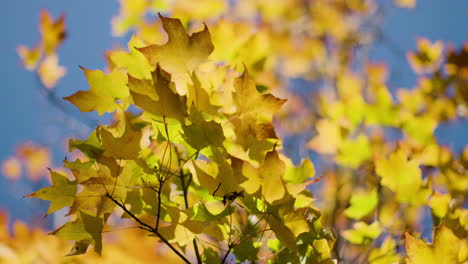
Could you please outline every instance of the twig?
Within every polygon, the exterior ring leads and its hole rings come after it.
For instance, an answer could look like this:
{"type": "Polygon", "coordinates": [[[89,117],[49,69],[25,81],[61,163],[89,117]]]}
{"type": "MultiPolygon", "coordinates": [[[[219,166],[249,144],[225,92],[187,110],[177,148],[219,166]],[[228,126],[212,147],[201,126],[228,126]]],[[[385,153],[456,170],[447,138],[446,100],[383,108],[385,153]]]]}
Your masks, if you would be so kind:
{"type": "Polygon", "coordinates": [[[107,199],[108,198],[118,206],[133,219],[138,223],[141,225],[140,228],[148,231],[154,234],[160,239],[177,255],[186,263],[190,264],[190,261],[174,247],[170,244],[170,242],[165,239],[158,231],[142,221],[127,209],[124,204],[123,204],[119,202],[108,193],[106,195],[107,199]]]}
{"type": "Polygon", "coordinates": [[[233,247],[231,246],[233,245],[229,245],[228,249],[223,258],[221,262],[221,264],[224,264],[227,259],[227,258],[231,251],[233,247]]]}
{"type": "MultiPolygon", "coordinates": [[[[183,172],[180,155],[176,148],[176,152],[175,150],[178,159],[179,171],[181,181],[181,185],[183,192],[184,201],[185,209],[188,209],[188,202],[187,193],[189,185],[186,186],[185,183],[185,176],[183,172]]],[[[193,246],[194,248],[197,261],[198,264],[202,264],[202,260],[200,254],[197,243],[195,237],[193,240],[193,246]]]]}
{"type": "Polygon", "coordinates": [[[161,195],[162,189],[164,182],[160,177],[159,180],[159,186],[157,192],[158,207],[157,212],[157,216],[155,230],[157,231],[159,227],[160,218],[161,200],[161,195]]]}

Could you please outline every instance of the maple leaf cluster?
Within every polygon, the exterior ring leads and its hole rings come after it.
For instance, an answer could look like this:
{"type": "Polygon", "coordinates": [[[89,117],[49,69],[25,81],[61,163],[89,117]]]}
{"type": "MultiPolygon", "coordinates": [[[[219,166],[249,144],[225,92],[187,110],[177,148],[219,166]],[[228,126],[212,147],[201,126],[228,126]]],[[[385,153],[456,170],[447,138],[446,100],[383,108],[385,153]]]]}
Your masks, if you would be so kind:
{"type": "MultiPolygon", "coordinates": [[[[113,32],[117,37],[135,31],[126,49],[116,48],[105,53],[108,66],[106,70],[82,69],[90,87],[64,98],[83,112],[96,111],[99,116],[111,113],[114,121],[97,126],[85,140],[71,139],[68,150],[82,153],[79,158],[64,161],[65,170],[50,170],[52,184],[27,196],[51,201],[47,215],[67,207],[70,220],[51,233],[58,237],[75,242],[68,255],[90,254],[89,246],[106,259],[106,248],[111,242],[103,242],[103,233],[130,222],[167,250],[167,257],[186,263],[224,263],[233,258],[238,262],[299,263],[464,263],[468,260],[468,210],[463,207],[468,196],[468,147],[457,153],[437,141],[433,131],[443,122],[466,119],[468,106],[467,91],[468,47],[444,49],[445,43],[419,38],[416,50],[406,54],[409,63],[419,78],[415,88],[392,90],[387,85],[388,68],[382,64],[360,63],[355,51],[371,36],[364,24],[376,15],[377,1],[325,1],[201,0],[193,3],[181,0],[121,0],[120,14],[113,18],[113,32]],[[298,95],[290,78],[307,79],[308,92],[298,95]],[[324,161],[317,170],[307,155],[312,150],[324,161]],[[426,242],[419,236],[433,227],[433,243],[426,242]],[[296,155],[302,159],[296,166],[291,158],[296,155]],[[170,13],[172,19],[157,12],[170,13]],[[157,13],[157,20],[147,16],[157,13]]],[[[41,53],[51,54],[64,38],[63,16],[56,23],[43,11],[41,52],[18,49],[26,68],[34,67],[41,53]]],[[[4,167],[17,176],[17,160],[9,159],[4,167]]],[[[394,4],[411,9],[416,2],[397,0],[394,4]]]]}

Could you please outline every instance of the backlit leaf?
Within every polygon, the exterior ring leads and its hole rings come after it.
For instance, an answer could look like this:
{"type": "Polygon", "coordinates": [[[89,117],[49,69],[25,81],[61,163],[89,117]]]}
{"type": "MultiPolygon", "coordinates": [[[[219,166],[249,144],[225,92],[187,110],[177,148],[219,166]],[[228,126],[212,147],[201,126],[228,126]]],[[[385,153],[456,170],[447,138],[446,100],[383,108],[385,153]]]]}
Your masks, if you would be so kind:
{"type": "MultiPolygon", "coordinates": [[[[95,217],[79,211],[77,214],[77,219],[73,222],[69,222],[51,233],[65,240],[72,240],[80,242],[84,244],[86,243],[92,243],[94,246],[94,251],[100,254],[102,249],[102,235],[103,223],[101,218],[95,217]]],[[[76,253],[84,253],[81,249],[76,253]]]]}
{"type": "Polygon", "coordinates": [[[66,73],[66,68],[58,64],[58,58],[56,54],[52,54],[45,57],[44,59],[40,64],[38,68],[38,74],[41,81],[46,88],[50,89],[56,86],[58,82],[66,73]]]}
{"type": "Polygon", "coordinates": [[[106,112],[114,112],[119,106],[116,100],[128,97],[129,94],[127,86],[127,76],[125,72],[117,69],[107,75],[99,70],[89,70],[82,67],[81,68],[84,72],[90,86],[89,91],[80,91],[70,96],[64,98],[72,103],[80,109],[80,111],[85,112],[97,111],[100,116],[106,112]]]}
{"type": "Polygon", "coordinates": [[[380,226],[379,222],[374,222],[369,225],[364,222],[358,222],[353,225],[353,229],[343,231],[343,237],[351,243],[356,244],[366,245],[370,243],[381,234],[382,230],[381,226],[380,226]]]}
{"type": "MultiPolygon", "coordinates": [[[[163,45],[153,45],[146,47],[138,48],[147,58],[151,65],[155,66],[159,64],[164,70],[171,73],[176,83],[180,83],[184,88],[189,77],[188,74],[196,69],[198,65],[206,61],[214,48],[212,43],[210,34],[207,27],[205,26],[204,30],[193,34],[191,36],[187,34],[182,22],[178,19],[164,17],[159,15],[164,29],[168,35],[168,41],[163,45]]],[[[181,92],[185,94],[186,90],[181,92]]]]}
{"type": "Polygon", "coordinates": [[[419,163],[415,160],[409,160],[403,150],[399,150],[396,152],[391,154],[389,158],[380,158],[376,160],[376,172],[381,178],[382,185],[387,187],[396,193],[397,201],[418,204],[424,203],[429,193],[422,188],[422,182],[421,171],[419,167],[419,163]]]}
{"type": "Polygon", "coordinates": [[[67,206],[71,206],[74,200],[74,196],[77,190],[77,185],[76,181],[70,181],[66,176],[50,170],[50,174],[52,179],[52,186],[46,187],[30,194],[24,197],[33,197],[41,199],[51,201],[47,214],[48,215],[67,206]]]}
{"type": "Polygon", "coordinates": [[[280,199],[285,195],[286,191],[284,183],[282,178],[284,173],[285,167],[284,163],[281,160],[276,150],[267,153],[265,160],[259,172],[263,178],[262,193],[263,196],[267,202],[272,203],[280,199]]]}
{"type": "Polygon", "coordinates": [[[406,241],[406,248],[408,256],[406,260],[408,264],[448,264],[461,263],[458,258],[459,251],[461,246],[461,242],[453,233],[450,229],[442,225],[442,226],[435,228],[433,241],[432,245],[414,237],[408,233],[405,233],[406,241]]]}
{"type": "Polygon", "coordinates": [[[347,208],[344,212],[346,216],[356,219],[360,219],[365,216],[369,214],[376,206],[378,202],[378,199],[376,190],[365,193],[354,192],[352,195],[350,200],[351,206],[347,208]]]}

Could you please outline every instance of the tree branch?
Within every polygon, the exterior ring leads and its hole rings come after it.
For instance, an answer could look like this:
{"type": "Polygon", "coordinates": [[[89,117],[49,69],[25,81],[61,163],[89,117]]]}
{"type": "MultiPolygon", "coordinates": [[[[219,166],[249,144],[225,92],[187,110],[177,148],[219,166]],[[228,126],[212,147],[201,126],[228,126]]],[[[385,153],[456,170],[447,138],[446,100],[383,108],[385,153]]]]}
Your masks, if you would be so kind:
{"type": "MultiPolygon", "coordinates": [[[[186,187],[185,180],[185,176],[183,172],[180,155],[176,148],[176,153],[178,158],[179,168],[179,174],[181,181],[181,185],[183,192],[184,201],[185,209],[188,209],[188,201],[187,194],[189,185],[188,183],[186,187]]],[[[202,260],[200,254],[197,243],[195,237],[193,240],[193,245],[198,264],[202,264],[202,260]]]]}
{"type": "Polygon", "coordinates": [[[190,261],[181,253],[174,247],[172,246],[170,242],[165,239],[158,231],[142,221],[127,209],[124,204],[119,202],[109,194],[107,192],[106,197],[107,197],[118,206],[134,220],[141,225],[140,229],[141,228],[150,232],[154,234],[160,239],[177,255],[186,263],[190,264],[190,261]]]}

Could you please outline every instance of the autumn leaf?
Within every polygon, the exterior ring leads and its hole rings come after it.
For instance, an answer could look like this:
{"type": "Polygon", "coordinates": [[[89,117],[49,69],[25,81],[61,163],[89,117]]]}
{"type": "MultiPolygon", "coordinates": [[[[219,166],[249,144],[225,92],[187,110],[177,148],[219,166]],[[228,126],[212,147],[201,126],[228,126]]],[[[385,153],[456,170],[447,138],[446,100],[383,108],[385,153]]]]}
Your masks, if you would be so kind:
{"type": "Polygon", "coordinates": [[[111,65],[111,69],[125,68],[128,74],[139,79],[151,79],[151,72],[153,68],[149,63],[143,54],[136,49],[148,45],[145,43],[135,35],[134,35],[128,43],[128,52],[119,50],[112,51],[105,53],[111,65]]]}
{"type": "Polygon", "coordinates": [[[380,224],[376,221],[369,225],[364,222],[358,222],[354,224],[352,229],[347,230],[343,231],[343,237],[350,242],[354,244],[359,244],[366,245],[370,243],[380,235],[382,231],[380,224]]]}
{"type": "Polygon", "coordinates": [[[229,4],[222,0],[201,0],[198,2],[174,1],[170,7],[173,11],[173,15],[176,17],[186,17],[192,20],[196,19],[199,20],[205,20],[216,17],[220,16],[226,11],[229,4]]]}
{"type": "Polygon", "coordinates": [[[66,68],[58,64],[58,58],[56,54],[52,54],[45,57],[44,59],[40,64],[38,68],[38,74],[41,81],[46,88],[50,89],[56,86],[58,82],[66,73],[66,68]]]}
{"type": "Polygon", "coordinates": [[[82,67],[81,68],[84,72],[90,86],[90,90],[86,91],[80,91],[70,96],[64,98],[79,108],[83,112],[97,111],[100,116],[106,112],[114,112],[119,106],[116,100],[125,98],[129,96],[127,85],[127,76],[125,72],[116,69],[107,75],[99,70],[89,70],[82,67]]]}
{"type": "Polygon", "coordinates": [[[197,150],[201,150],[209,146],[216,147],[222,147],[222,144],[225,139],[221,124],[215,121],[206,121],[200,112],[199,113],[193,104],[190,110],[190,114],[189,119],[191,123],[190,125],[183,125],[184,133],[184,137],[187,143],[197,150]]]}
{"type": "Polygon", "coordinates": [[[127,116],[118,122],[124,122],[125,126],[124,133],[120,137],[116,137],[110,132],[103,127],[99,128],[99,132],[102,142],[102,147],[104,150],[104,155],[118,159],[136,160],[139,156],[139,153],[141,149],[140,145],[140,141],[142,137],[142,131],[135,129],[131,123],[131,118],[127,116]]]}
{"type": "MultiPolygon", "coordinates": [[[[254,82],[251,78],[246,70],[241,76],[235,79],[234,88],[235,86],[235,93],[233,93],[234,104],[237,109],[236,114],[231,118],[231,122],[234,127],[234,132],[236,136],[235,142],[241,146],[245,152],[247,152],[250,158],[257,161],[262,161],[264,157],[264,153],[272,148],[275,145],[265,139],[276,139],[277,136],[272,123],[273,114],[277,112],[286,100],[277,98],[271,94],[260,94],[257,90],[254,82]]],[[[232,154],[238,156],[234,150],[230,150],[232,154]]]]}
{"type": "Polygon", "coordinates": [[[396,252],[396,243],[391,237],[387,237],[383,242],[380,248],[375,248],[370,251],[368,258],[369,263],[374,264],[388,264],[395,263],[399,258],[399,257],[396,252]]]}
{"type": "Polygon", "coordinates": [[[188,85],[187,102],[188,105],[194,105],[198,111],[204,113],[216,116],[220,107],[212,103],[210,98],[214,98],[215,94],[210,94],[208,90],[204,87],[203,87],[201,82],[200,82],[199,78],[195,72],[190,75],[192,83],[188,85]]]}
{"type": "Polygon", "coordinates": [[[120,4],[119,16],[113,17],[112,20],[112,30],[114,36],[120,36],[124,35],[127,31],[133,27],[138,26],[142,21],[147,9],[150,5],[150,1],[144,0],[119,0],[120,4]]]}
{"type": "Polygon", "coordinates": [[[429,194],[429,191],[424,189],[422,185],[422,178],[421,171],[419,167],[419,163],[415,160],[409,160],[403,150],[399,150],[396,152],[391,154],[388,159],[384,159],[380,158],[376,160],[376,172],[381,178],[382,185],[387,187],[391,190],[395,192],[398,201],[416,204],[426,203],[426,199],[429,194]]]}
{"type": "Polygon", "coordinates": [[[1,171],[4,176],[11,180],[18,180],[21,176],[22,169],[20,160],[16,157],[11,157],[1,162],[1,171]]]}
{"type": "Polygon", "coordinates": [[[366,135],[361,134],[356,138],[343,140],[343,142],[339,145],[338,154],[336,158],[339,163],[345,166],[350,166],[348,167],[356,168],[360,165],[365,161],[371,158],[372,150],[368,139],[366,135]]]}
{"type": "Polygon", "coordinates": [[[361,192],[355,191],[352,195],[350,201],[350,206],[344,212],[346,216],[356,219],[360,219],[365,216],[369,214],[376,206],[378,202],[378,199],[376,190],[369,192],[361,192]]]}
{"type": "Polygon", "coordinates": [[[186,97],[178,94],[171,89],[171,76],[158,66],[152,73],[152,82],[144,81],[139,81],[134,78],[129,78],[129,83],[130,93],[136,106],[141,108],[151,114],[160,117],[165,117],[177,119],[182,123],[187,113],[186,97]],[[155,99],[157,95],[157,101],[155,99]]]}
{"type": "MultiPolygon", "coordinates": [[[[176,83],[180,83],[184,88],[189,78],[188,74],[195,70],[197,66],[206,61],[208,57],[214,49],[208,29],[206,25],[203,31],[197,32],[189,36],[186,32],[182,23],[179,19],[169,18],[159,15],[164,29],[168,35],[168,41],[163,45],[153,45],[146,47],[138,48],[147,58],[151,65],[155,66],[159,64],[164,70],[171,73],[176,83]]],[[[185,94],[187,91],[181,91],[181,94],[185,94]]]]}
{"type": "Polygon", "coordinates": [[[420,74],[431,73],[435,72],[439,67],[442,61],[443,44],[440,40],[432,44],[428,39],[424,38],[419,38],[417,41],[417,45],[418,49],[417,52],[407,52],[407,58],[412,68],[415,72],[420,74]]]}
{"type": "Polygon", "coordinates": [[[341,144],[343,137],[340,127],[337,123],[331,120],[326,119],[322,119],[317,122],[316,127],[318,135],[312,139],[308,143],[308,147],[320,153],[327,154],[332,154],[336,153],[337,149],[341,144]]]}
{"type": "Polygon", "coordinates": [[[49,12],[45,9],[42,9],[40,15],[40,20],[39,29],[41,33],[42,39],[42,44],[44,49],[47,54],[51,54],[54,53],[58,46],[62,43],[66,36],[65,25],[65,15],[63,14],[54,22],[49,12]]]}
{"type": "Polygon", "coordinates": [[[408,256],[406,260],[408,264],[449,264],[462,263],[467,259],[458,259],[459,251],[461,247],[461,243],[460,239],[456,237],[450,229],[443,225],[434,229],[434,237],[432,245],[431,244],[427,244],[423,241],[414,237],[407,232],[405,233],[406,243],[406,248],[408,256]]]}
{"type": "Polygon", "coordinates": [[[48,215],[67,206],[71,206],[74,200],[74,196],[77,190],[77,185],[76,181],[71,181],[65,176],[54,171],[50,170],[52,181],[52,186],[46,187],[40,190],[23,197],[33,197],[41,199],[50,201],[51,203],[48,210],[46,215],[48,215]]]}
{"type": "Polygon", "coordinates": [[[16,156],[22,161],[26,168],[27,175],[30,179],[35,180],[39,180],[41,176],[48,174],[46,168],[51,165],[51,154],[49,149],[43,146],[31,142],[27,142],[18,146],[15,150],[16,156]]]}
{"type": "Polygon", "coordinates": [[[21,59],[23,65],[27,70],[31,71],[35,69],[42,56],[42,52],[41,51],[42,47],[40,45],[36,45],[32,48],[27,47],[20,44],[17,48],[17,52],[19,55],[21,59]]]}
{"type": "Polygon", "coordinates": [[[290,164],[286,163],[286,168],[284,176],[284,178],[288,183],[295,184],[300,184],[306,182],[308,178],[309,179],[314,177],[316,172],[315,169],[314,165],[308,157],[307,159],[303,159],[300,166],[296,167],[292,164],[290,164]]]}
{"type": "MultiPolygon", "coordinates": [[[[103,222],[101,218],[89,215],[81,211],[78,211],[76,220],[73,222],[69,222],[57,229],[50,234],[52,234],[65,240],[72,240],[76,241],[80,243],[80,247],[84,247],[85,244],[94,244],[94,251],[101,255],[102,247],[102,238],[103,222]]],[[[75,252],[77,254],[81,253],[81,254],[85,253],[85,250],[80,249],[75,252]]],[[[74,254],[71,251],[69,254],[74,254]]],[[[76,247],[77,243],[73,246],[76,247]]]]}
{"type": "Polygon", "coordinates": [[[416,5],[416,0],[394,0],[395,4],[400,7],[409,8],[414,8],[416,5]]]}
{"type": "Polygon", "coordinates": [[[283,161],[279,157],[278,153],[274,150],[269,152],[268,152],[263,163],[261,169],[260,167],[259,173],[263,179],[262,188],[262,194],[266,201],[270,203],[281,199],[285,195],[286,191],[285,185],[283,181],[283,175],[285,170],[285,166],[283,161]]]}
{"type": "Polygon", "coordinates": [[[281,242],[285,244],[287,248],[293,252],[296,252],[297,250],[296,240],[294,235],[292,231],[286,226],[284,224],[281,220],[276,218],[277,217],[271,216],[273,217],[268,218],[268,222],[274,232],[275,232],[276,236],[281,242]]]}

